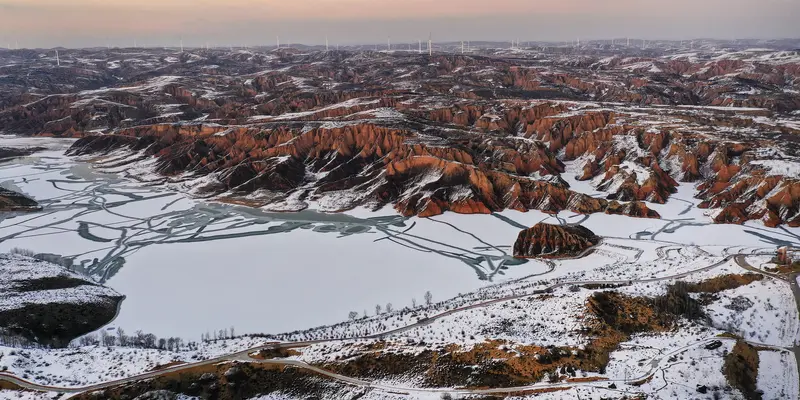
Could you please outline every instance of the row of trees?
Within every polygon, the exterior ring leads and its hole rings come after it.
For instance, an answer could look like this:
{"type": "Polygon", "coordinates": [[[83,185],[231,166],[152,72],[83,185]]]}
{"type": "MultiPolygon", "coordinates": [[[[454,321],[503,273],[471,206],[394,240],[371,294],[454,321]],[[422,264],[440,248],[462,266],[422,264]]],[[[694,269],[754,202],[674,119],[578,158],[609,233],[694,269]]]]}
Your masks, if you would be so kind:
{"type": "Polygon", "coordinates": [[[34,342],[29,340],[21,336],[10,333],[0,328],[0,346],[12,347],[17,348],[39,348],[46,347],[34,342]]]}
{"type": "Polygon", "coordinates": [[[205,334],[201,334],[201,341],[206,342],[227,339],[231,339],[235,338],[235,330],[233,326],[229,328],[221,329],[218,331],[206,332],[205,334]]]}
{"type": "Polygon", "coordinates": [[[197,348],[197,343],[193,342],[186,342],[180,337],[167,337],[158,338],[156,335],[138,330],[132,335],[127,335],[122,328],[118,328],[114,333],[102,329],[98,334],[88,334],[78,339],[78,343],[82,346],[86,346],[101,345],[109,347],[115,346],[165,350],[172,351],[193,350],[197,348]]]}
{"type": "MultiPolygon", "coordinates": [[[[381,314],[385,311],[385,313],[392,313],[394,310],[392,303],[387,303],[384,309],[380,304],[375,306],[375,315],[377,316],[381,314]]],[[[433,298],[431,291],[426,291],[424,298],[426,306],[431,306],[433,298]]],[[[348,315],[348,319],[352,321],[356,320],[359,316],[359,313],[355,311],[351,311],[348,315]]],[[[417,303],[416,298],[412,298],[412,309],[417,308],[417,303]]],[[[367,318],[368,316],[367,312],[365,309],[363,312],[362,318],[367,318]]]]}

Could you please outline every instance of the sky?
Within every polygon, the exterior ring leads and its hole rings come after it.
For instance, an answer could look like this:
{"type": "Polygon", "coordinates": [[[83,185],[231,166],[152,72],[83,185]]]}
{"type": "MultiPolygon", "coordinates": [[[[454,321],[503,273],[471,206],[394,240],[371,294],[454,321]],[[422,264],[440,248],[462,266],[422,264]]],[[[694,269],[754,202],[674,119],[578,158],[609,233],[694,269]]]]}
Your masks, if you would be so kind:
{"type": "Polygon", "coordinates": [[[434,41],[486,40],[497,41],[567,41],[632,37],[645,39],[742,38],[800,38],[800,0],[0,0],[0,46],[51,47],[129,46],[134,45],[177,46],[182,38],[186,46],[273,45],[279,35],[283,43],[324,44],[326,35],[332,44],[356,44],[385,43],[389,36],[394,43],[414,42],[432,35],[434,41]]]}

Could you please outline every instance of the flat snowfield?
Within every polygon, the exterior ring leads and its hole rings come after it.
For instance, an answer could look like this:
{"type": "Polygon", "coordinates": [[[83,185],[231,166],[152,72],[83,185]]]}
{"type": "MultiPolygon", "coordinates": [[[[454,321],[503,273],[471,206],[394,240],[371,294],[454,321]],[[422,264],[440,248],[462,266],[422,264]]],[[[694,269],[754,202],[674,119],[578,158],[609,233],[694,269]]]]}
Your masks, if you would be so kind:
{"type": "MultiPolygon", "coordinates": [[[[489,215],[461,215],[450,213],[427,219],[401,217],[388,208],[376,213],[358,209],[341,215],[315,212],[278,213],[193,199],[165,185],[139,183],[114,173],[103,172],[63,155],[69,140],[1,138],[0,146],[43,145],[51,149],[19,162],[14,160],[0,165],[0,185],[23,192],[39,201],[46,208],[43,212],[5,217],[0,223],[0,252],[16,247],[74,257],[76,268],[127,296],[112,326],[195,340],[203,333],[234,326],[238,333],[277,333],[340,322],[352,311],[374,315],[376,305],[392,304],[395,309],[421,303],[426,290],[438,301],[506,281],[534,276],[544,280],[592,269],[595,277],[613,273],[621,279],[646,278],[654,274],[665,276],[714,263],[722,256],[738,251],[771,251],[780,243],[800,244],[799,229],[771,229],[754,222],[741,226],[711,224],[693,198],[694,188],[685,184],[665,206],[654,206],[664,219],[641,219],[601,214],[587,216],[564,212],[556,216],[534,211],[526,213],[510,211],[489,215]],[[607,239],[599,250],[584,259],[549,263],[533,260],[522,262],[512,259],[510,250],[520,230],[542,221],[580,223],[607,239]],[[647,261],[653,268],[628,268],[630,264],[647,261]],[[663,252],[677,252],[662,258],[663,252]]],[[[574,187],[592,191],[587,182],[574,187]]]]}

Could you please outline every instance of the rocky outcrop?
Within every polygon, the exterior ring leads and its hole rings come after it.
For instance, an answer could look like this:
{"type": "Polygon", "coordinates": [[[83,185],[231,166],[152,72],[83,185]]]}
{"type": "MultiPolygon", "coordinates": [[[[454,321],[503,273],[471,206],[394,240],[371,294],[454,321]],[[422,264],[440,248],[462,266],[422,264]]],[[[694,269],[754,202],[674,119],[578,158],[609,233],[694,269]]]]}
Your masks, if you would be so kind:
{"type": "Polygon", "coordinates": [[[800,179],[788,177],[749,165],[746,170],[737,173],[733,176],[722,181],[710,180],[699,186],[700,191],[699,197],[707,199],[698,205],[702,208],[718,209],[713,219],[717,223],[726,223],[741,224],[750,220],[761,220],[766,225],[772,227],[784,224],[794,227],[800,226],[800,179]]]}
{"type": "Polygon", "coordinates": [[[643,159],[636,163],[625,163],[608,167],[602,175],[598,177],[596,187],[600,190],[609,192],[608,198],[613,200],[626,201],[647,201],[662,204],[666,202],[669,195],[676,192],[677,182],[662,170],[656,162],[650,162],[649,167],[642,168],[641,165],[648,165],[643,159]]]}
{"type": "Polygon", "coordinates": [[[0,187],[0,212],[4,212],[21,211],[23,212],[38,211],[42,209],[35,200],[17,192],[0,187]]]}
{"type": "Polygon", "coordinates": [[[620,203],[616,201],[610,201],[604,213],[615,215],[622,215],[641,218],[652,218],[657,219],[661,218],[660,214],[656,211],[649,208],[647,206],[644,202],[634,201],[626,203],[620,203]]]}
{"type": "Polygon", "coordinates": [[[5,147],[0,147],[0,161],[4,161],[15,158],[27,156],[35,153],[45,149],[40,147],[17,148],[5,147]]]}
{"type": "Polygon", "coordinates": [[[97,329],[110,322],[116,315],[118,306],[124,297],[111,289],[95,284],[84,277],[69,271],[62,266],[38,259],[31,251],[30,255],[10,254],[0,254],[0,333],[9,336],[19,336],[25,340],[43,345],[59,347],[67,345],[71,340],[97,329]]]}
{"type": "Polygon", "coordinates": [[[554,225],[539,223],[531,228],[521,231],[514,245],[514,257],[521,258],[556,258],[577,257],[583,255],[586,251],[599,243],[601,239],[587,228],[580,225],[554,225]]]}

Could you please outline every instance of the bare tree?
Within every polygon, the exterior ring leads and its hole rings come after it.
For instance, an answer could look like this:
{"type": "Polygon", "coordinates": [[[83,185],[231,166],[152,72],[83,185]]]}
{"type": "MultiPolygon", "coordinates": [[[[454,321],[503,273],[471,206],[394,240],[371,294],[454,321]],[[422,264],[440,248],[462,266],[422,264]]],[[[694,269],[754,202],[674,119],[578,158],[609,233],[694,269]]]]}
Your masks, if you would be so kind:
{"type": "Polygon", "coordinates": [[[157,341],[157,337],[153,334],[152,333],[144,335],[144,341],[143,346],[146,348],[155,348],[156,343],[157,341]]]}
{"type": "Polygon", "coordinates": [[[385,309],[387,313],[391,313],[393,311],[393,307],[392,303],[387,303],[385,309]]]}
{"type": "Polygon", "coordinates": [[[102,344],[106,346],[107,347],[111,347],[115,345],[116,341],[116,336],[110,334],[105,330],[100,331],[100,332],[102,344]]]}
{"type": "Polygon", "coordinates": [[[120,346],[127,346],[128,344],[128,338],[125,334],[124,330],[122,328],[118,327],[116,331],[117,339],[118,337],[118,342],[120,346]]]}
{"type": "Polygon", "coordinates": [[[231,338],[235,337],[235,333],[234,326],[231,326],[230,329],[230,336],[231,338]]]}
{"type": "Polygon", "coordinates": [[[167,341],[167,348],[169,351],[173,351],[175,344],[175,339],[174,337],[170,337],[167,341]]]}
{"type": "Polygon", "coordinates": [[[358,313],[354,311],[350,311],[348,315],[349,320],[353,321],[358,317],[358,313]]]}
{"type": "Polygon", "coordinates": [[[432,303],[432,295],[430,291],[426,291],[424,297],[426,305],[430,306],[432,303]]]}
{"type": "Polygon", "coordinates": [[[167,341],[165,338],[160,338],[158,342],[158,348],[162,350],[166,349],[167,341]]]}
{"type": "Polygon", "coordinates": [[[363,318],[367,318],[368,316],[367,312],[365,309],[363,312],[363,318]]]}
{"type": "Polygon", "coordinates": [[[417,302],[415,298],[412,298],[412,308],[416,308],[417,306],[417,302]]]}
{"type": "Polygon", "coordinates": [[[95,345],[99,343],[96,335],[94,334],[87,334],[79,339],[80,344],[85,347],[95,345]]]}
{"type": "Polygon", "coordinates": [[[380,305],[376,305],[375,309],[376,315],[380,315],[381,313],[381,307],[380,305]]]}

